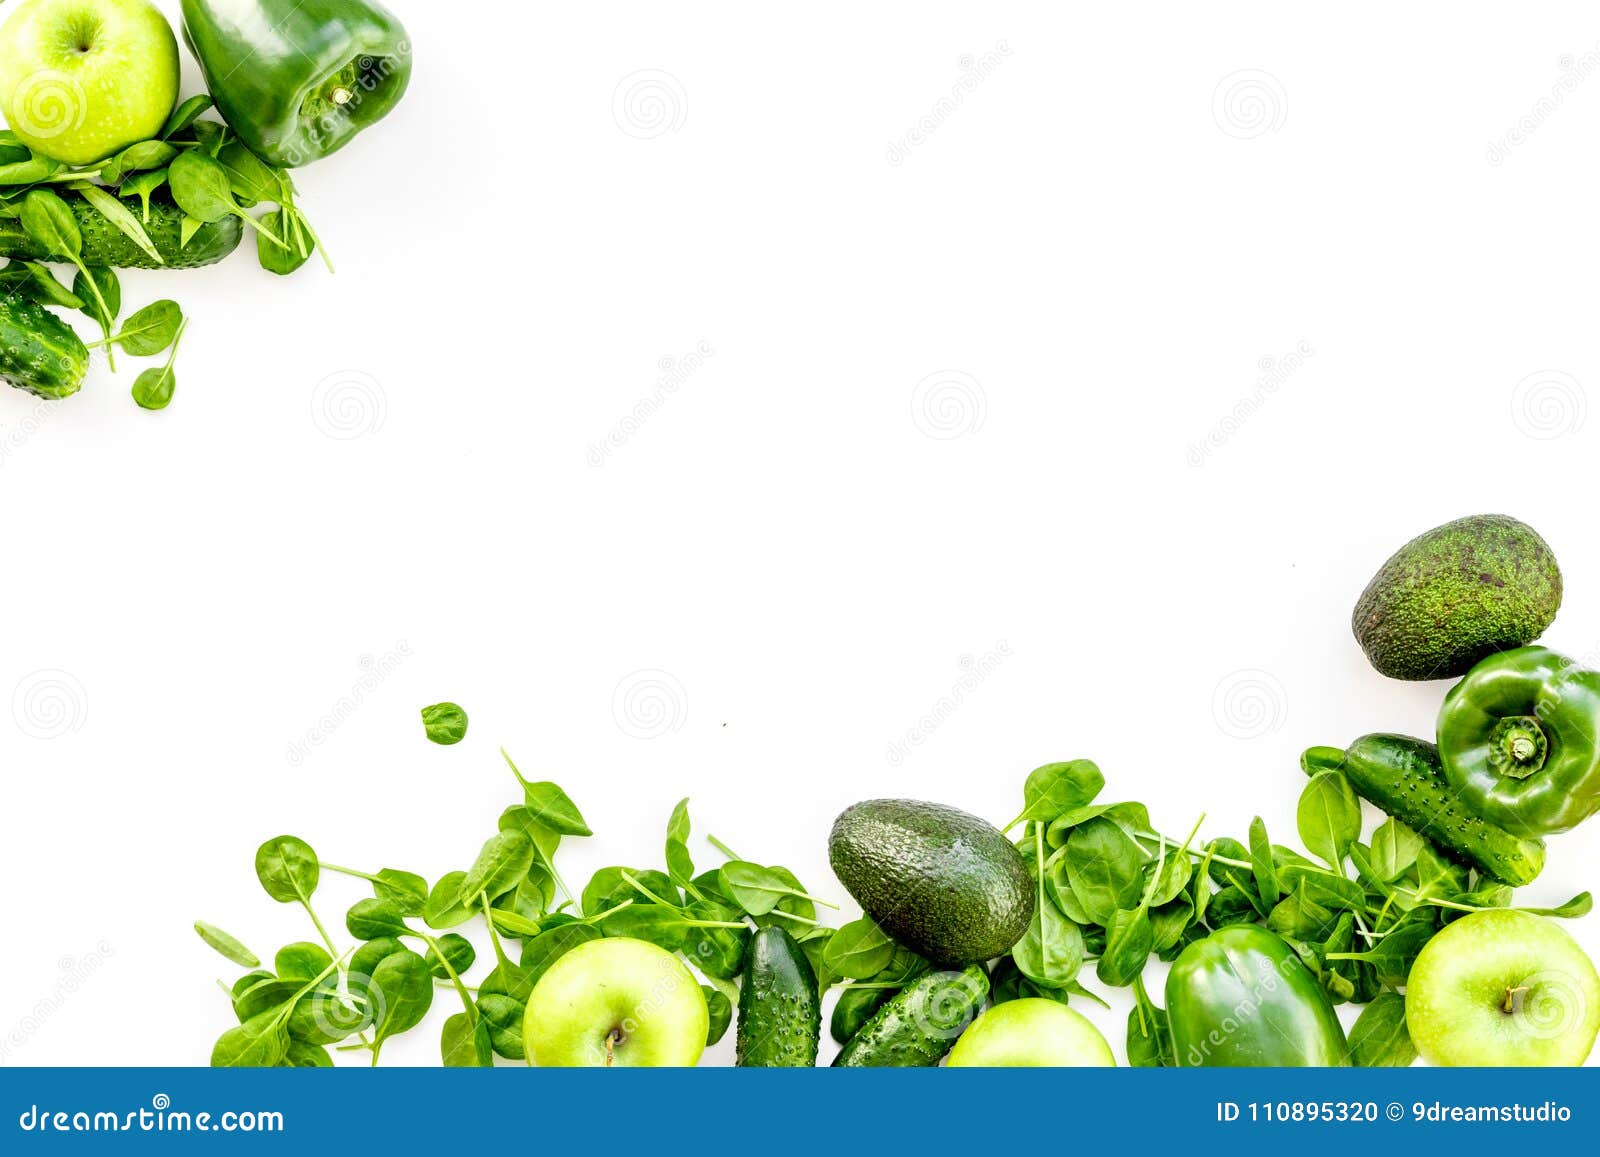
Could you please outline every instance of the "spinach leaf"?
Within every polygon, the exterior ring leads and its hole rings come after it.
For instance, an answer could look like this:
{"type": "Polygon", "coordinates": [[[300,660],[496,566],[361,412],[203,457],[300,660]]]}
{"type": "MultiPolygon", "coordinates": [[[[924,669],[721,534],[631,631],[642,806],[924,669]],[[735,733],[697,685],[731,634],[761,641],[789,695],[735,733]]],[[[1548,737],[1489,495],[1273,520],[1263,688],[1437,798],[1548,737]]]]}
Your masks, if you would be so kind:
{"type": "Polygon", "coordinates": [[[1075,900],[1093,923],[1107,925],[1117,909],[1133,907],[1139,895],[1144,854],[1135,842],[1114,821],[1098,816],[1073,829],[1064,847],[1063,856],[1067,875],[1075,900]]]}
{"type": "Polygon", "coordinates": [[[214,1046],[210,1062],[213,1067],[269,1067],[277,1065],[286,1055],[291,1043],[284,1018],[277,1010],[268,1010],[223,1033],[214,1046]]]}
{"type": "Polygon", "coordinates": [[[346,912],[346,927],[350,934],[360,940],[369,940],[410,935],[411,931],[407,926],[399,909],[389,901],[372,898],[365,898],[358,901],[346,912]]]}
{"type": "Polygon", "coordinates": [[[426,881],[421,875],[397,869],[384,868],[379,870],[371,880],[376,897],[392,904],[404,917],[422,917],[429,895],[429,889],[426,881]]]}
{"type": "Polygon", "coordinates": [[[1386,883],[1395,880],[1415,863],[1422,848],[1423,840],[1414,830],[1395,818],[1389,817],[1376,828],[1372,838],[1369,859],[1373,875],[1377,881],[1386,883]]]}
{"type": "Polygon", "coordinates": [[[168,140],[187,128],[201,115],[213,106],[212,98],[205,94],[198,94],[186,99],[174,110],[159,135],[162,140],[168,140]]]}
{"type": "Polygon", "coordinates": [[[134,356],[153,356],[167,349],[176,338],[184,320],[181,310],[175,301],[162,299],[150,303],[129,316],[113,339],[134,356]]]}
{"type": "Polygon", "coordinates": [[[215,926],[202,921],[196,921],[193,928],[203,941],[224,957],[234,963],[247,968],[257,968],[260,964],[260,959],[241,942],[230,934],[215,926]]]}
{"type": "Polygon", "coordinates": [[[824,959],[831,970],[841,976],[863,981],[888,967],[895,951],[895,944],[870,917],[864,916],[843,926],[831,937],[824,953],[824,959]]]}
{"type": "Polygon", "coordinates": [[[1349,1032],[1349,1053],[1352,1064],[1364,1067],[1409,1067],[1418,1056],[1407,1026],[1404,997],[1390,990],[1380,994],[1365,1008],[1349,1032]]]}
{"type": "Polygon", "coordinates": [[[384,957],[372,972],[367,991],[377,998],[373,1022],[374,1036],[373,1050],[375,1059],[385,1040],[411,1028],[421,1021],[431,1006],[434,992],[433,977],[425,960],[414,952],[404,950],[384,957]]]}
{"type": "Polygon", "coordinates": [[[78,308],[105,330],[113,325],[121,306],[120,282],[114,270],[105,267],[89,266],[74,275],[72,292],[83,304],[78,308]]]}
{"type": "Polygon", "coordinates": [[[1249,829],[1249,856],[1258,893],[1264,904],[1272,906],[1277,904],[1282,895],[1273,860],[1272,850],[1263,819],[1258,816],[1252,819],[1249,829]]]}
{"type": "Polygon", "coordinates": [[[281,903],[308,902],[319,883],[319,864],[315,853],[306,842],[296,837],[285,835],[266,841],[258,848],[255,859],[255,869],[259,880],[269,896],[281,903]]]}
{"type": "Polygon", "coordinates": [[[464,871],[453,871],[440,878],[433,887],[424,906],[423,919],[430,928],[441,931],[463,924],[472,917],[473,911],[462,898],[463,893],[462,884],[467,877],[464,871]]]}
{"type": "Polygon", "coordinates": [[[441,1057],[444,1067],[489,1067],[493,1065],[493,1048],[487,1023],[480,1016],[463,1011],[453,1014],[445,1021],[441,1036],[441,1057]]]}
{"type": "Polygon", "coordinates": [[[441,745],[452,745],[461,741],[467,732],[468,722],[466,714],[458,705],[450,702],[442,702],[421,708],[421,715],[427,737],[431,742],[441,745]]]}
{"type": "Polygon", "coordinates": [[[1334,868],[1339,869],[1351,844],[1359,838],[1361,825],[1359,802],[1345,775],[1337,771],[1320,771],[1311,779],[1302,793],[1297,809],[1297,824],[1301,838],[1307,848],[1334,868]]]}
{"type": "Polygon", "coordinates": [[[472,943],[464,937],[456,933],[446,933],[436,939],[425,954],[430,970],[437,979],[444,980],[451,979],[451,970],[458,977],[467,971],[476,960],[476,951],[472,943]]]}
{"type": "Polygon", "coordinates": [[[490,992],[480,995],[477,1006],[483,1022],[487,1029],[493,1051],[502,1057],[519,1060],[524,1059],[523,1028],[525,1003],[500,993],[490,992]]]}
{"type": "Polygon", "coordinates": [[[1026,821],[1048,823],[1066,811],[1088,805],[1104,787],[1104,776],[1091,760],[1082,759],[1044,765],[1030,773],[1024,785],[1024,810],[1006,827],[1007,831],[1026,821]]]}
{"type": "Polygon", "coordinates": [[[722,1039],[731,1024],[733,1015],[733,1005],[726,994],[709,986],[702,985],[709,1015],[709,1025],[706,1040],[707,1047],[714,1045],[722,1039]]]}
{"type": "Polygon", "coordinates": [[[534,862],[535,850],[531,840],[520,831],[501,831],[484,843],[477,859],[461,881],[457,899],[470,907],[484,892],[492,899],[515,888],[534,862]]]}
{"type": "Polygon", "coordinates": [[[588,924],[574,922],[556,926],[525,942],[522,949],[520,963],[525,974],[534,984],[556,960],[581,944],[594,940],[602,939],[604,934],[588,924]]]}
{"type": "Polygon", "coordinates": [[[280,948],[274,958],[274,970],[281,979],[303,981],[327,973],[333,962],[332,956],[320,945],[309,942],[295,942],[280,948]]]}

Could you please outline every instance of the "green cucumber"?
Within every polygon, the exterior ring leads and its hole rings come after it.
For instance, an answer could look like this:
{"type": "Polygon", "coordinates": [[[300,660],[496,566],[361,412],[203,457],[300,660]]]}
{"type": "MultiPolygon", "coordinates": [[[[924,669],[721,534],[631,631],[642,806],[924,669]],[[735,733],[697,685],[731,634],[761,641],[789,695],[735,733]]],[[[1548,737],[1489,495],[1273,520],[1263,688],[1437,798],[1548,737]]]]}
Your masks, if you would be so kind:
{"type": "Polygon", "coordinates": [[[89,357],[87,349],[72,329],[57,316],[33,300],[12,294],[0,298],[0,380],[45,398],[64,398],[78,391],[86,374],[89,357]]]}
{"type": "Polygon", "coordinates": [[[1372,734],[1356,740],[1345,750],[1327,747],[1311,747],[1301,757],[1302,768],[1310,775],[1323,770],[1341,770],[1359,795],[1412,828],[1453,860],[1471,865],[1502,882],[1516,886],[1526,885],[1539,875],[1546,859],[1543,840],[1519,838],[1471,812],[1449,789],[1435,744],[1395,734],[1372,734]]]}
{"type": "Polygon", "coordinates": [[[820,1031],[820,1000],[815,972],[801,948],[786,929],[770,926],[757,931],[750,944],[740,993],[735,1063],[741,1067],[813,1067],[816,1063],[820,1031]]]}
{"type": "Polygon", "coordinates": [[[924,975],[887,1001],[842,1049],[833,1063],[840,1067],[892,1067],[934,1066],[948,1051],[979,1010],[988,992],[988,978],[981,966],[973,965],[959,972],[941,971],[924,975]]]}
{"type": "MultiPolygon", "coordinates": [[[[66,191],[61,194],[76,218],[83,239],[82,260],[88,266],[182,269],[213,264],[228,256],[239,245],[243,228],[237,217],[229,214],[217,222],[202,224],[186,245],[180,245],[183,213],[172,201],[163,197],[151,197],[147,221],[138,198],[126,198],[122,203],[138,218],[163,261],[160,265],[80,194],[66,191]]],[[[0,255],[28,260],[54,260],[24,232],[18,219],[0,219],[0,255]]]]}

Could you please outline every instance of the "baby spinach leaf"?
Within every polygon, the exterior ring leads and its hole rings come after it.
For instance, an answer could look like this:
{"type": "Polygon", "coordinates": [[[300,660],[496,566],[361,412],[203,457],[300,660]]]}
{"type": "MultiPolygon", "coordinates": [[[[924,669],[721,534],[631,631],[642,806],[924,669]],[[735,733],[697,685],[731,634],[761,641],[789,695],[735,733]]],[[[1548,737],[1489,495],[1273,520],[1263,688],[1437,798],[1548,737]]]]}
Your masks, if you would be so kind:
{"type": "Polygon", "coordinates": [[[604,934],[590,925],[582,923],[566,923],[550,929],[524,943],[521,956],[521,965],[526,975],[535,983],[555,961],[580,944],[603,938],[604,934]]]}
{"type": "Polygon", "coordinates": [[[432,1003],[434,992],[433,977],[424,959],[414,952],[404,950],[384,957],[373,971],[366,990],[377,997],[374,1024],[374,1056],[386,1040],[415,1026],[425,1015],[432,1003]]]}
{"type": "Polygon", "coordinates": [[[1027,978],[1044,987],[1061,988],[1076,978],[1085,954],[1082,931],[1079,926],[1066,918],[1050,903],[1036,903],[1034,915],[1024,936],[1011,951],[1018,968],[1027,978]]]}
{"type": "Polygon", "coordinates": [[[405,917],[418,917],[423,915],[429,893],[427,881],[421,875],[401,870],[384,868],[379,870],[371,881],[376,897],[389,902],[405,917]]]}
{"type": "Polygon", "coordinates": [[[284,1067],[303,1068],[333,1068],[333,1062],[326,1049],[317,1044],[292,1039],[280,1065],[284,1067]]]}
{"type": "Polygon", "coordinates": [[[461,741],[467,732],[468,722],[466,714],[458,705],[450,702],[442,702],[421,708],[421,715],[427,737],[431,742],[441,745],[452,745],[461,741]]]}
{"type": "Polygon", "coordinates": [[[1390,883],[1415,864],[1423,843],[1422,839],[1414,830],[1395,818],[1389,817],[1376,828],[1373,835],[1369,855],[1372,874],[1378,882],[1390,883]]]}
{"type": "Polygon", "coordinates": [[[1337,771],[1320,771],[1312,778],[1303,791],[1297,808],[1297,823],[1300,836],[1305,846],[1335,869],[1339,869],[1351,843],[1359,839],[1361,826],[1359,802],[1345,775],[1337,771]]]}
{"type": "Polygon", "coordinates": [[[160,299],[141,308],[128,317],[114,338],[128,353],[140,357],[156,355],[167,349],[176,338],[184,320],[180,307],[171,299],[160,299]]]}
{"type": "Polygon", "coordinates": [[[526,808],[540,822],[556,832],[566,835],[587,836],[593,834],[577,807],[557,784],[547,781],[531,783],[524,782],[526,808]]]}
{"type": "Polygon", "coordinates": [[[375,898],[365,898],[358,901],[346,912],[346,927],[350,934],[360,940],[370,940],[407,935],[411,934],[399,909],[392,902],[375,898]]]}
{"type": "Polygon", "coordinates": [[[441,1035],[441,1057],[444,1067],[489,1067],[493,1065],[493,1054],[488,1025],[480,1016],[463,1011],[454,1014],[445,1021],[441,1035]]]}
{"type": "Polygon", "coordinates": [[[1093,923],[1107,925],[1118,908],[1130,908],[1138,902],[1144,854],[1135,842],[1114,821],[1098,816],[1073,829],[1064,847],[1063,857],[1070,886],[1079,905],[1093,923]]]}
{"type": "Polygon", "coordinates": [[[517,1060],[524,1059],[523,1028],[525,1004],[506,995],[492,992],[480,995],[477,1005],[482,1020],[488,1031],[493,1051],[500,1056],[517,1060]]]}
{"type": "MultiPolygon", "coordinates": [[[[739,909],[714,901],[693,901],[685,908],[685,914],[698,923],[691,927],[686,939],[685,952],[699,969],[709,977],[728,980],[739,975],[750,938],[748,930],[711,925],[738,922],[739,909]]],[[[809,957],[813,956],[814,942],[809,939],[801,940],[801,947],[809,957]]],[[[812,960],[820,987],[824,987],[824,971],[812,960]]]]}
{"type": "Polygon", "coordinates": [[[1584,891],[1557,907],[1545,908],[1523,908],[1519,910],[1537,915],[1556,918],[1569,919],[1579,918],[1589,914],[1593,908],[1593,899],[1591,893],[1584,891]]]}
{"type": "Polygon", "coordinates": [[[213,1067],[269,1067],[277,1065],[287,1053],[290,1042],[285,1020],[276,1010],[269,1010],[254,1017],[242,1024],[223,1033],[214,1046],[210,1062],[213,1067]]]}
{"type": "Polygon", "coordinates": [[[295,942],[280,948],[274,959],[275,973],[282,979],[304,981],[326,973],[333,962],[331,955],[320,945],[309,942],[295,942]]]}
{"type": "Polygon", "coordinates": [[[476,960],[476,951],[472,943],[458,933],[446,933],[435,940],[434,945],[429,946],[425,956],[435,977],[442,980],[451,979],[451,968],[458,977],[465,973],[476,960]]]}
{"type": "Polygon", "coordinates": [[[280,245],[272,242],[267,234],[283,237],[293,230],[295,223],[294,218],[284,209],[279,208],[262,215],[260,219],[267,232],[257,234],[256,243],[258,262],[261,267],[269,272],[282,276],[288,275],[298,270],[309,260],[311,250],[293,245],[280,245]]]}
{"type": "Polygon", "coordinates": [[[1272,850],[1263,819],[1258,816],[1252,819],[1249,829],[1249,856],[1258,893],[1264,904],[1272,906],[1277,904],[1282,894],[1280,888],[1273,859],[1272,850]]]}
{"type": "Polygon", "coordinates": [[[458,893],[459,901],[470,906],[483,892],[492,899],[515,888],[534,862],[535,850],[531,840],[520,831],[500,831],[483,845],[478,857],[461,882],[458,893]]]}
{"type": "Polygon", "coordinates": [[[1104,776],[1091,760],[1082,759],[1041,766],[1029,774],[1024,786],[1024,806],[1022,812],[1006,827],[1008,831],[1024,821],[1049,823],[1065,812],[1088,805],[1104,787],[1104,776]]]}
{"type": "Polygon", "coordinates": [[[114,270],[106,267],[89,266],[75,274],[71,293],[82,302],[79,309],[104,329],[110,328],[121,308],[120,282],[114,270]]]}
{"type": "Polygon", "coordinates": [[[258,848],[255,859],[255,869],[259,880],[269,896],[281,903],[308,902],[319,883],[319,862],[310,845],[297,837],[285,835],[266,841],[258,848]]]}
{"type": "Polygon", "coordinates": [[[692,889],[694,867],[688,844],[691,832],[687,797],[676,804],[668,820],[665,844],[665,858],[669,875],[675,883],[692,889]]]}
{"type": "Polygon", "coordinates": [[[257,968],[261,963],[258,957],[236,938],[219,928],[203,921],[196,921],[193,928],[203,941],[224,957],[234,963],[247,968],[257,968]]]}
{"type": "Polygon", "coordinates": [[[719,869],[722,891],[729,896],[746,912],[754,916],[763,915],[773,910],[784,897],[795,896],[809,898],[775,870],[745,861],[731,860],[719,869]]]}
{"type": "Polygon", "coordinates": [[[25,233],[50,257],[64,259],[77,263],[82,249],[82,237],[76,218],[60,195],[49,189],[33,189],[26,194],[19,205],[19,218],[25,233]]]}
{"type": "Polygon", "coordinates": [[[279,1009],[295,999],[304,982],[304,978],[297,977],[285,978],[272,977],[252,984],[235,996],[233,1003],[234,1012],[241,1022],[246,1022],[266,1011],[279,1009]]]}
{"type": "Polygon", "coordinates": [[[1364,1067],[1409,1067],[1416,1059],[1418,1054],[1407,1027],[1404,996],[1390,991],[1379,994],[1361,1013],[1349,1032],[1349,1053],[1352,1064],[1364,1067]]]}
{"type": "Polygon", "coordinates": [[[169,405],[175,389],[175,375],[169,365],[164,367],[146,369],[137,376],[131,390],[131,394],[136,404],[147,410],[163,410],[169,405]]]}
{"type": "Polygon", "coordinates": [[[429,894],[423,913],[424,922],[432,929],[441,931],[463,924],[473,916],[472,910],[462,898],[462,884],[467,877],[464,871],[455,871],[446,874],[437,881],[429,894]]]}
{"type": "Polygon", "coordinates": [[[1297,889],[1274,906],[1266,921],[1267,926],[1284,937],[1320,941],[1326,938],[1332,930],[1336,919],[1333,912],[1308,896],[1303,881],[1297,889]]]}
{"type": "Polygon", "coordinates": [[[183,101],[172,113],[159,135],[162,140],[168,140],[187,128],[201,115],[213,106],[212,98],[205,94],[197,94],[183,101]]]}
{"type": "Polygon", "coordinates": [[[824,959],[828,967],[840,976],[864,981],[887,967],[894,955],[895,945],[876,923],[864,916],[843,926],[830,938],[824,953],[824,959]]]}
{"type": "Polygon", "coordinates": [[[733,1015],[732,1003],[724,993],[709,986],[701,985],[706,1000],[709,1017],[709,1024],[706,1041],[707,1047],[714,1045],[722,1039],[731,1024],[733,1015]]]}

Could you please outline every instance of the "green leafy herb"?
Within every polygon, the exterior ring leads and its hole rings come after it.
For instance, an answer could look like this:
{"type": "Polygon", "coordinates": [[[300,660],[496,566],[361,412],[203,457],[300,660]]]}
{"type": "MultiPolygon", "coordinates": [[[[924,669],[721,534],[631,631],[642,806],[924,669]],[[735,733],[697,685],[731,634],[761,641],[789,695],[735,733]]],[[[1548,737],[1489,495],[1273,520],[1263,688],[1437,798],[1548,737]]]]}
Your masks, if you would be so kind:
{"type": "Polygon", "coordinates": [[[427,737],[431,742],[442,745],[452,745],[460,742],[465,736],[468,724],[466,714],[462,708],[451,702],[443,702],[422,708],[421,715],[427,737]]]}

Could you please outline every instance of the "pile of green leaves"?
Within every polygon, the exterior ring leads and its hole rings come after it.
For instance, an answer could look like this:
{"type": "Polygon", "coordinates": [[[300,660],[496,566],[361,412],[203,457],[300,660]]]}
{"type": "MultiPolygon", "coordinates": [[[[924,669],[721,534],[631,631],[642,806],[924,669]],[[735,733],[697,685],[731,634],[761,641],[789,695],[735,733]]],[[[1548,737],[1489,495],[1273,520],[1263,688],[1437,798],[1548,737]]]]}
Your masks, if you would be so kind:
{"type": "MultiPolygon", "coordinates": [[[[1253,819],[1245,842],[1226,837],[1195,844],[1202,817],[1183,841],[1156,832],[1144,803],[1098,802],[1106,781],[1093,761],[1079,760],[1039,767],[1025,781],[1023,810],[1007,829],[1024,828],[1018,848],[1037,889],[1035,914],[1025,937],[993,967],[992,989],[995,1002],[1024,997],[1101,999],[1079,980],[1087,964],[1101,985],[1134,988],[1136,1006],[1129,1017],[1127,1051],[1133,1065],[1172,1064],[1163,1040],[1165,1019],[1145,990],[1141,977],[1151,957],[1171,962],[1187,945],[1230,923],[1262,923],[1288,942],[1334,1000],[1368,1005],[1351,1032],[1352,1054],[1359,1064],[1409,1064],[1415,1055],[1404,1027],[1404,1002],[1397,994],[1420,950],[1441,927],[1465,913],[1511,906],[1512,889],[1457,863],[1399,820],[1385,816],[1363,841],[1363,816],[1357,796],[1341,772],[1323,770],[1309,780],[1297,804],[1297,829],[1305,852],[1271,841],[1262,818],[1253,819]]],[[[1587,891],[1555,909],[1523,909],[1556,918],[1582,916],[1593,906],[1587,891]]]]}
{"type": "Polygon", "coordinates": [[[687,800],[678,803],[667,824],[662,868],[603,867],[575,894],[562,879],[554,861],[562,839],[592,835],[580,809],[557,783],[527,780],[502,751],[521,792],[467,868],[446,872],[433,882],[414,872],[387,867],[370,873],[321,861],[307,842],[291,835],[268,840],[256,854],[256,875],[271,898],[304,908],[318,940],[279,949],[270,971],[238,939],[207,923],[195,925],[202,939],[231,961],[250,970],[225,989],[239,1023],[222,1034],[212,1052],[214,1066],[303,1066],[332,1064],[329,1048],[369,1051],[375,1065],[385,1041],[422,1023],[438,991],[459,1006],[440,1025],[440,1055],[447,1066],[488,1066],[497,1057],[522,1059],[523,1009],[535,983],[557,959],[580,944],[612,935],[645,939],[680,956],[700,974],[711,1017],[708,1044],[720,1039],[731,1023],[743,962],[753,928],[780,923],[797,937],[820,974],[825,973],[833,932],[817,920],[816,901],[790,870],[744,860],[714,838],[708,841],[727,858],[720,866],[697,871],[689,849],[691,831],[687,800]],[[356,943],[340,949],[312,904],[325,872],[363,880],[372,892],[347,909],[344,928],[356,943]],[[486,931],[490,948],[486,973],[468,982],[480,953],[458,929],[470,925],[486,931]]]}
{"type": "Polygon", "coordinates": [[[88,347],[106,349],[109,367],[115,371],[115,348],[143,358],[170,351],[165,365],[140,372],[132,388],[133,399],[144,409],[164,409],[174,393],[173,359],[185,321],[175,301],[161,300],[133,314],[120,330],[114,329],[122,295],[115,270],[84,264],[81,229],[58,189],[80,193],[100,216],[130,239],[158,266],[164,260],[146,232],[152,196],[167,195],[183,213],[179,239],[185,246],[202,226],[232,214],[256,232],[259,264],[277,274],[288,274],[303,265],[314,251],[324,251],[315,232],[295,202],[296,190],[288,171],[268,165],[242,144],[222,121],[199,119],[213,106],[210,96],[195,95],[178,106],[158,136],[129,146],[108,159],[89,166],[66,166],[28,147],[10,131],[0,131],[0,218],[15,219],[30,239],[54,261],[72,266],[76,272],[70,287],[61,283],[44,262],[12,260],[0,268],[0,292],[21,294],[46,306],[83,312],[99,326],[103,337],[88,347]],[[245,211],[265,204],[270,210],[256,218],[245,211]]]}

